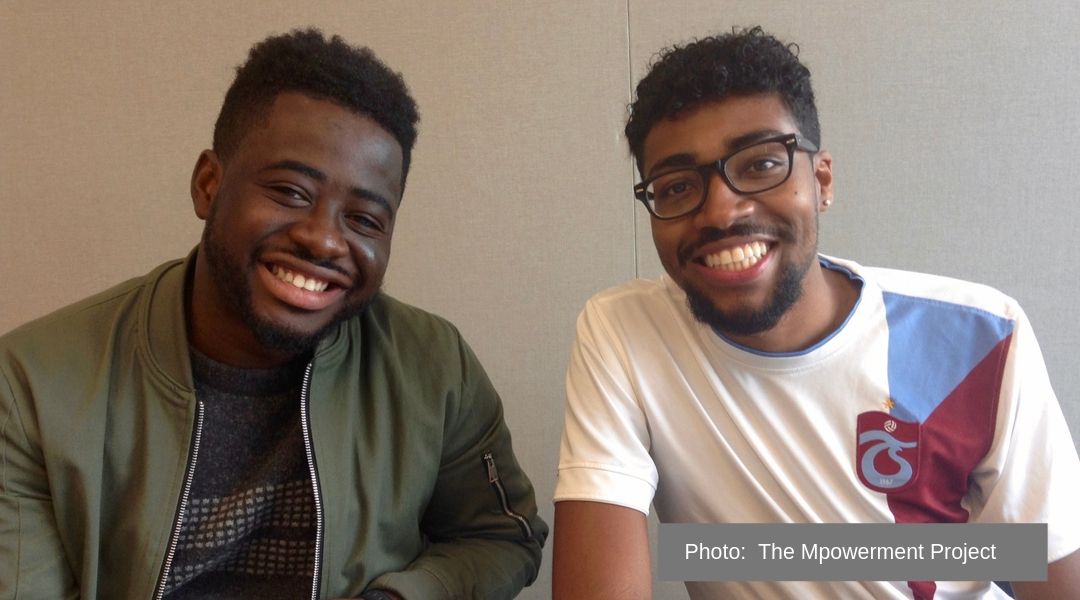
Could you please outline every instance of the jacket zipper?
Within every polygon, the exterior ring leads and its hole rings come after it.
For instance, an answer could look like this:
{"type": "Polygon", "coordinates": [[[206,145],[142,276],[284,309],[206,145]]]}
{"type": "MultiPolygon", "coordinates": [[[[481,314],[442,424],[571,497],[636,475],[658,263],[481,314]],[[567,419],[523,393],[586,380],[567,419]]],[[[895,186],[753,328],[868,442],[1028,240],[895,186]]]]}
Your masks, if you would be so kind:
{"type": "Polygon", "coordinates": [[[313,362],[308,364],[305,369],[301,394],[301,421],[305,452],[312,485],[316,519],[316,536],[311,600],[317,600],[319,589],[321,565],[321,557],[323,537],[323,514],[320,490],[317,473],[309,419],[309,390],[313,366],[313,362]]]}
{"type": "Polygon", "coordinates": [[[526,540],[531,539],[533,535],[531,527],[526,518],[512,510],[505,490],[503,486],[496,467],[492,451],[486,451],[482,457],[486,464],[489,482],[495,489],[499,498],[503,513],[507,516],[515,520],[521,528],[526,540]]]}
{"type": "Polygon", "coordinates": [[[162,568],[160,579],[154,596],[155,600],[161,600],[164,596],[167,580],[175,555],[183,520],[185,515],[199,449],[204,417],[204,405],[200,400],[197,404],[195,427],[191,449],[182,487],[182,492],[164,562],[162,568]]]}

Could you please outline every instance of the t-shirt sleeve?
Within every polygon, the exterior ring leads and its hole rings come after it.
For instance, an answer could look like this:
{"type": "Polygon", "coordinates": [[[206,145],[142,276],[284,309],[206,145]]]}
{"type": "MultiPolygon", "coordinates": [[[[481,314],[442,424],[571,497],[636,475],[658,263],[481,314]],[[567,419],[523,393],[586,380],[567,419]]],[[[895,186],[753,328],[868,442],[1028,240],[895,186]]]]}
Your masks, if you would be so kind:
{"type": "Polygon", "coordinates": [[[590,301],[578,319],[576,339],[572,348],[566,379],[565,421],[554,501],[581,500],[611,503],[648,513],[657,485],[657,470],[649,453],[650,443],[646,415],[641,406],[630,377],[630,360],[615,330],[595,301],[590,301]]]}
{"type": "Polygon", "coordinates": [[[990,450],[973,475],[974,491],[971,522],[998,523],[1048,523],[1048,562],[1054,562],[1080,548],[1080,512],[1074,508],[1080,497],[1080,460],[1058,401],[1051,386],[1041,352],[1031,327],[1021,311],[1015,327],[1011,347],[1006,363],[996,421],[997,435],[990,450]]]}

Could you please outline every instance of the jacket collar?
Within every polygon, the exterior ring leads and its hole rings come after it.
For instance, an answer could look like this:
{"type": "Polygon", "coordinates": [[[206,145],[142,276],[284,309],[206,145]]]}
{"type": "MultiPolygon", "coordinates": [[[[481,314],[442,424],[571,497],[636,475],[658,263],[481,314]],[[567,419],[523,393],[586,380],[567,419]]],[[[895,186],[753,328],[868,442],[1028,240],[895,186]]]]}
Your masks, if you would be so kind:
{"type": "Polygon", "coordinates": [[[194,267],[197,248],[191,251],[185,259],[170,261],[156,268],[148,277],[148,287],[140,308],[144,327],[146,346],[152,364],[174,384],[186,391],[193,392],[193,383],[188,352],[188,341],[184,303],[186,283],[194,267]]]}

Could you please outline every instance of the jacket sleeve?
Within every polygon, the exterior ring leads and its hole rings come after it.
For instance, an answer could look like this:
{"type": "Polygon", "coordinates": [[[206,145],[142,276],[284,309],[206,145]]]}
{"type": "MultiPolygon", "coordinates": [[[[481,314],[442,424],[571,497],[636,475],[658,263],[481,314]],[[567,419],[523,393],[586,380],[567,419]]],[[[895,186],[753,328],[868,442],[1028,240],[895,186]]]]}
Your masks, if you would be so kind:
{"type": "Polygon", "coordinates": [[[514,456],[510,434],[504,421],[501,401],[474,354],[459,337],[462,378],[457,408],[447,415],[445,444],[435,490],[420,525],[431,543],[404,571],[384,574],[374,580],[369,588],[394,590],[407,600],[450,599],[490,599],[513,598],[536,578],[541,560],[541,551],[548,532],[547,526],[538,516],[533,487],[514,456]]]}
{"type": "Polygon", "coordinates": [[[0,600],[17,600],[78,598],[78,592],[56,523],[43,457],[43,452],[27,396],[14,391],[7,372],[0,365],[0,600]]]}

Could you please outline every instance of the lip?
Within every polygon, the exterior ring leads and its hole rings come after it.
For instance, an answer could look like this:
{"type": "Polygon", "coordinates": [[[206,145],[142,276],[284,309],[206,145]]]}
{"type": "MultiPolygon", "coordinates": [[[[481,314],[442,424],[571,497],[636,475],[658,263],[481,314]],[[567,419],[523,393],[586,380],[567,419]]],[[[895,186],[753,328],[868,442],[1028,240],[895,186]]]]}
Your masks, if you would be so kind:
{"type": "Polygon", "coordinates": [[[337,270],[320,267],[306,260],[300,259],[290,253],[277,250],[262,254],[259,258],[259,262],[268,265],[276,264],[296,273],[329,282],[333,286],[347,289],[354,284],[351,278],[337,270]]]}
{"type": "Polygon", "coordinates": [[[306,311],[317,311],[326,309],[339,300],[351,286],[352,282],[338,272],[313,265],[287,255],[283,256],[269,255],[259,260],[258,277],[265,289],[275,298],[285,304],[306,311]],[[300,288],[277,277],[273,271],[275,265],[309,279],[314,279],[327,282],[328,286],[322,291],[309,290],[300,288]]]}

